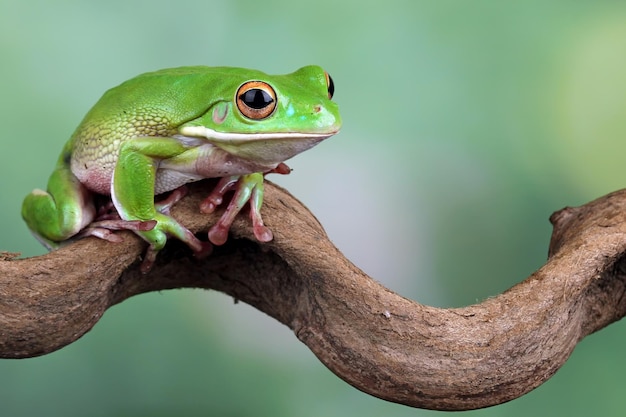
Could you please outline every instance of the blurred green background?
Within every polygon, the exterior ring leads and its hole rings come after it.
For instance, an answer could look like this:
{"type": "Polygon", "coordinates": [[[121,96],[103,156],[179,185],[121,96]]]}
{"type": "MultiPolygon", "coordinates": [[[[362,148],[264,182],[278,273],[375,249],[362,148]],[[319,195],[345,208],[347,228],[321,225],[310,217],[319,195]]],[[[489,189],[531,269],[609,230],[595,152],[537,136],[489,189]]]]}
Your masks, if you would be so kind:
{"type": "MultiPolygon", "coordinates": [[[[626,3],[611,1],[366,1],[152,1],[110,0],[98,2],[0,0],[0,107],[3,124],[0,181],[3,197],[0,248],[30,256],[44,252],[22,224],[19,213],[22,197],[35,187],[44,187],[60,149],[87,110],[105,90],[139,73],[165,67],[197,64],[245,66],[283,74],[309,63],[319,63],[332,74],[345,125],[341,134],[291,161],[293,175],[275,179],[308,205],[325,226],[332,239],[353,262],[388,287],[418,301],[436,306],[462,306],[499,293],[525,278],[544,263],[550,234],[549,214],[567,205],[579,205],[626,185],[623,153],[626,149],[626,3]]],[[[357,391],[330,373],[287,329],[261,313],[215,292],[178,290],[139,296],[111,309],[94,329],[71,346],[41,358],[0,361],[0,416],[391,416],[431,416],[442,414],[388,403],[357,391]]],[[[588,415],[623,416],[626,405],[622,372],[626,368],[624,324],[618,323],[583,341],[568,362],[550,381],[520,399],[484,410],[460,413],[473,416],[588,415]]]]}

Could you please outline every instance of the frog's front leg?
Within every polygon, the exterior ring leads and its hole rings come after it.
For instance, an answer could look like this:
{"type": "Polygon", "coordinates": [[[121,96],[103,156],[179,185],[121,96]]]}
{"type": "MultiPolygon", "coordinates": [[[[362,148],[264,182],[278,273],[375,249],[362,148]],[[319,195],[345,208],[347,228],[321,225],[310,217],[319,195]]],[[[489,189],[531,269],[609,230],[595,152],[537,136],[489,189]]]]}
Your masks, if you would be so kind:
{"type": "Polygon", "coordinates": [[[147,272],[153,264],[157,254],[165,245],[168,236],[173,236],[186,243],[196,254],[201,255],[207,254],[211,249],[210,243],[200,241],[187,229],[169,215],[158,210],[154,202],[156,176],[158,160],[167,159],[183,153],[187,150],[178,140],[171,138],[163,138],[147,137],[129,140],[122,145],[113,175],[111,191],[112,200],[121,218],[125,220],[156,221],[154,228],[148,231],[136,231],[137,234],[150,244],[141,267],[143,272],[147,272]]]}
{"type": "Polygon", "coordinates": [[[255,237],[259,242],[270,242],[273,238],[273,232],[264,225],[261,213],[261,208],[264,196],[264,178],[267,173],[289,174],[292,170],[284,163],[279,163],[277,166],[263,173],[259,172],[239,176],[235,175],[222,178],[210,194],[202,201],[200,208],[203,213],[212,213],[223,201],[225,194],[230,191],[235,191],[230,203],[217,223],[211,227],[208,233],[209,239],[214,245],[220,245],[226,242],[229,230],[238,213],[242,210],[246,203],[250,203],[250,216],[255,237]]]}
{"type": "Polygon", "coordinates": [[[219,220],[210,229],[208,233],[209,241],[216,245],[224,244],[228,237],[229,230],[238,213],[249,203],[254,235],[261,242],[270,242],[273,238],[272,232],[264,226],[260,211],[263,199],[264,189],[264,177],[265,173],[287,174],[292,170],[284,163],[261,162],[236,156],[236,152],[227,152],[209,143],[205,143],[192,148],[174,157],[162,161],[159,168],[160,180],[169,176],[183,175],[196,176],[200,178],[221,178],[217,185],[209,195],[199,206],[202,213],[211,213],[223,203],[224,197],[229,191],[234,191],[234,195],[219,220]]]}
{"type": "Polygon", "coordinates": [[[268,242],[273,239],[273,235],[270,229],[264,226],[260,211],[262,206],[264,191],[264,175],[261,173],[254,173],[245,175],[225,177],[221,179],[209,196],[201,203],[200,208],[203,213],[212,213],[218,206],[222,204],[224,196],[228,191],[235,190],[234,194],[226,209],[216,224],[211,227],[208,233],[209,239],[213,244],[220,245],[224,244],[227,239],[229,230],[238,213],[242,210],[246,203],[250,202],[250,216],[253,227],[253,232],[257,240],[261,242],[268,242]]]}

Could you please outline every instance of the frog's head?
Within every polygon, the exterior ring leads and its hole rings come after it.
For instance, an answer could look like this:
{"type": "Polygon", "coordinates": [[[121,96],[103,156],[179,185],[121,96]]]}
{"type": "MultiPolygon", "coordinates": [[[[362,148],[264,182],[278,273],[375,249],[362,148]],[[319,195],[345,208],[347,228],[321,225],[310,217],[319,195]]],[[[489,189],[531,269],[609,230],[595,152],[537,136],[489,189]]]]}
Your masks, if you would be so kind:
{"type": "Polygon", "coordinates": [[[212,86],[214,93],[213,101],[208,109],[199,117],[185,123],[180,128],[180,134],[187,136],[201,138],[239,157],[265,163],[277,163],[282,162],[308,149],[338,132],[341,126],[341,120],[336,103],[331,100],[334,92],[334,86],[331,78],[322,68],[315,66],[306,66],[288,75],[271,76],[261,72],[234,68],[228,68],[228,81],[216,89],[212,86]]]}

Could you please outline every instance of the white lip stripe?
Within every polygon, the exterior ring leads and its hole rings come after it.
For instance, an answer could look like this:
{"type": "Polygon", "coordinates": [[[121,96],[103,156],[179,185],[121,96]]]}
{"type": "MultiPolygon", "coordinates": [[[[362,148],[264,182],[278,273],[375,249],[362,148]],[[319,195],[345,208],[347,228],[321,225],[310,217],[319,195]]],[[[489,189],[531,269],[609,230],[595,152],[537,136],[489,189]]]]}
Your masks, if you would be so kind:
{"type": "Polygon", "coordinates": [[[207,139],[222,142],[241,142],[257,140],[278,139],[306,139],[321,138],[321,139],[329,137],[337,132],[325,133],[306,133],[294,132],[272,133],[230,133],[220,132],[201,126],[188,126],[181,129],[181,134],[194,137],[203,137],[207,139]]]}

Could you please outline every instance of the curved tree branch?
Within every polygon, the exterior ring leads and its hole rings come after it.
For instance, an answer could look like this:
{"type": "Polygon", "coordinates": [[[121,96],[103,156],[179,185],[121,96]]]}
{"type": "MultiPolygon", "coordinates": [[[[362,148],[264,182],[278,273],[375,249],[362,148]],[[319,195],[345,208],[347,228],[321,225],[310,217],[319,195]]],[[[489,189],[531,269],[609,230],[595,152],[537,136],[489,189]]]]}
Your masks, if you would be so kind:
{"type": "MultiPolygon", "coordinates": [[[[357,388],[377,397],[416,407],[445,410],[464,410],[494,405],[519,397],[547,380],[561,366],[581,339],[626,315],[626,192],[620,191],[578,208],[567,208],[551,216],[554,227],[549,261],[529,278],[499,296],[465,308],[441,309],[425,306],[399,296],[375,282],[342,256],[327,238],[316,218],[288,193],[268,183],[265,202],[265,222],[274,232],[274,241],[266,245],[253,242],[246,217],[236,221],[230,241],[204,260],[194,259],[186,248],[172,241],[160,255],[154,268],[147,276],[138,272],[138,259],[145,245],[127,232],[123,243],[113,244],[90,237],[42,257],[0,261],[0,357],[19,358],[45,354],[73,342],[91,328],[109,307],[139,293],[182,287],[214,288],[252,305],[290,327],[330,370],[357,388]]],[[[206,231],[216,217],[198,214],[197,206],[206,190],[200,182],[172,213],[193,231],[206,231]]]]}

